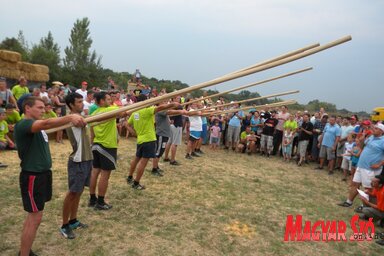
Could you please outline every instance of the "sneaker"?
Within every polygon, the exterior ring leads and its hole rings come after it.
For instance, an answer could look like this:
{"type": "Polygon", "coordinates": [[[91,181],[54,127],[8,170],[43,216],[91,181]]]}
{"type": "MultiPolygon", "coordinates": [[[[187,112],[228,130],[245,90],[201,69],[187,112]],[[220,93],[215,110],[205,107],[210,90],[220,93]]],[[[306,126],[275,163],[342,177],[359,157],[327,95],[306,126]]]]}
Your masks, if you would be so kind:
{"type": "Polygon", "coordinates": [[[324,170],[322,169],[324,168],[319,166],[314,169],[316,170],[324,170]]]}
{"type": "Polygon", "coordinates": [[[132,184],[133,182],[133,177],[127,177],[126,180],[128,184],[132,184]]]}
{"type": "Polygon", "coordinates": [[[97,201],[98,200],[94,200],[90,199],[88,205],[88,207],[94,207],[96,205],[97,201]]]}
{"type": "Polygon", "coordinates": [[[379,245],[384,246],[384,239],[380,239],[382,240],[378,240],[375,242],[379,245]]]}
{"type": "Polygon", "coordinates": [[[72,228],[70,226],[66,226],[68,227],[60,228],[60,232],[65,238],[70,239],[74,239],[75,237],[75,233],[74,235],[72,228]]]}
{"type": "Polygon", "coordinates": [[[334,171],[330,171],[329,170],[328,175],[333,175],[334,173],[334,171]]]}
{"type": "Polygon", "coordinates": [[[166,158],[165,159],[164,157],[163,162],[170,162],[170,159],[166,158]]]}
{"type": "Polygon", "coordinates": [[[156,169],[158,172],[163,173],[165,171],[163,170],[158,167],[156,169]]]}
{"type": "Polygon", "coordinates": [[[181,165],[179,162],[175,161],[170,161],[170,165],[174,165],[177,166],[181,165]]]}
{"type": "Polygon", "coordinates": [[[268,154],[265,156],[269,158],[270,157],[270,153],[266,153],[268,154]]]}
{"type": "Polygon", "coordinates": [[[88,225],[80,222],[81,221],[78,221],[72,224],[69,224],[69,225],[72,230],[79,229],[83,229],[88,228],[88,225]]]}
{"type": "Polygon", "coordinates": [[[151,173],[153,174],[152,175],[156,176],[161,177],[164,175],[156,169],[154,171],[153,169],[151,173]]]}
{"type": "Polygon", "coordinates": [[[112,205],[109,205],[105,203],[101,204],[100,203],[96,203],[95,207],[93,208],[96,210],[110,210],[112,207],[112,205]]]}
{"type": "Polygon", "coordinates": [[[188,159],[192,160],[193,159],[190,154],[186,154],[185,158],[188,159]]]}
{"type": "Polygon", "coordinates": [[[191,156],[196,157],[200,157],[200,155],[195,152],[193,152],[192,151],[191,156]]]}
{"type": "Polygon", "coordinates": [[[341,203],[336,204],[339,206],[346,207],[351,207],[352,205],[352,203],[347,203],[349,202],[345,201],[341,203]]]}
{"type": "Polygon", "coordinates": [[[204,152],[200,149],[196,150],[195,152],[200,154],[204,154],[204,152]]]}
{"type": "Polygon", "coordinates": [[[145,186],[140,184],[134,185],[136,184],[132,184],[132,188],[138,190],[144,190],[145,188],[145,186]]]}

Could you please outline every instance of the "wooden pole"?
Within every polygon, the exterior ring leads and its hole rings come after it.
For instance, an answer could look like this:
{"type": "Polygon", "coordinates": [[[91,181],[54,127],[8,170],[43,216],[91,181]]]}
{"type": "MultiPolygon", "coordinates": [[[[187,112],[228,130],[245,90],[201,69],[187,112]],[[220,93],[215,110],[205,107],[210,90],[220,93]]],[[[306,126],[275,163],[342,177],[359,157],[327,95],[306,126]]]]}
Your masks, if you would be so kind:
{"type": "Polygon", "coordinates": [[[285,58],[290,57],[299,53],[301,53],[314,48],[320,46],[319,42],[308,46],[282,55],[262,62],[255,65],[250,66],[239,70],[231,73],[229,74],[232,74],[247,70],[257,67],[274,62],[285,58]]]}
{"type": "Polygon", "coordinates": [[[181,94],[185,94],[190,92],[196,90],[211,86],[217,84],[232,80],[252,74],[259,72],[291,62],[311,55],[344,43],[351,40],[351,36],[347,36],[337,40],[324,45],[306,51],[278,61],[246,70],[230,75],[225,75],[210,81],[205,82],[186,88],[176,91],[154,98],[153,98],[127,106],[123,107],[119,109],[93,116],[85,118],[85,122],[94,122],[111,118],[118,115],[123,112],[138,108],[144,108],[164,101],[174,97],[181,94]]]}
{"type": "Polygon", "coordinates": [[[236,112],[240,110],[246,110],[254,108],[271,107],[277,107],[281,106],[288,105],[296,104],[298,102],[294,100],[286,100],[288,101],[284,101],[275,103],[261,105],[255,106],[250,106],[242,108],[231,109],[229,110],[219,111],[208,113],[203,113],[203,115],[214,115],[230,113],[236,112]]]}
{"type": "Polygon", "coordinates": [[[269,98],[276,97],[280,96],[293,94],[301,92],[298,90],[294,90],[296,91],[290,91],[279,93],[269,95],[258,97],[253,98],[239,101],[235,101],[231,103],[221,104],[223,105],[217,105],[205,108],[195,110],[198,111],[202,111],[207,109],[212,108],[224,107],[236,104],[240,104],[252,101],[254,101],[269,98]]]}
{"type": "Polygon", "coordinates": [[[188,102],[183,103],[182,106],[190,104],[201,101],[206,99],[220,96],[226,94],[236,91],[245,89],[251,87],[259,85],[276,80],[286,77],[290,76],[304,72],[314,69],[311,67],[307,67],[309,68],[306,68],[291,72],[278,76],[274,77],[264,80],[252,83],[222,92],[211,95],[204,97],[198,99],[192,100],[188,102]]]}

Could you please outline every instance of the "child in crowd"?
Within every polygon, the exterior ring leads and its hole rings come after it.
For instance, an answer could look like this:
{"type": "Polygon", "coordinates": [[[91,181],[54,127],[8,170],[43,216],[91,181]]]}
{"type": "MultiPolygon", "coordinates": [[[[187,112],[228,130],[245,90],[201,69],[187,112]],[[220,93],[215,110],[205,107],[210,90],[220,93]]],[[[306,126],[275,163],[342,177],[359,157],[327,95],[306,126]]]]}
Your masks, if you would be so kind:
{"type": "Polygon", "coordinates": [[[349,134],[347,138],[347,140],[344,145],[344,153],[342,154],[343,158],[342,162],[341,167],[343,171],[344,176],[342,180],[343,181],[347,181],[347,178],[348,174],[351,170],[352,161],[351,160],[351,155],[354,144],[354,137],[356,137],[352,134],[349,134]]]}
{"type": "Polygon", "coordinates": [[[215,120],[214,124],[215,125],[210,128],[210,147],[212,150],[216,150],[219,144],[219,140],[221,135],[221,129],[219,125],[219,121],[217,120],[215,120]]]}
{"type": "Polygon", "coordinates": [[[4,109],[2,108],[0,108],[0,151],[7,149],[15,149],[15,145],[13,141],[9,138],[8,133],[9,132],[8,128],[8,124],[5,120],[6,118],[6,114],[4,109]]]}
{"type": "Polygon", "coordinates": [[[361,152],[362,152],[364,143],[364,139],[357,136],[351,152],[351,177],[353,177],[354,176],[361,152]]]}
{"type": "Polygon", "coordinates": [[[282,149],[284,160],[285,161],[289,161],[291,160],[292,150],[293,136],[293,132],[290,128],[286,128],[283,135],[283,140],[282,149]]]}

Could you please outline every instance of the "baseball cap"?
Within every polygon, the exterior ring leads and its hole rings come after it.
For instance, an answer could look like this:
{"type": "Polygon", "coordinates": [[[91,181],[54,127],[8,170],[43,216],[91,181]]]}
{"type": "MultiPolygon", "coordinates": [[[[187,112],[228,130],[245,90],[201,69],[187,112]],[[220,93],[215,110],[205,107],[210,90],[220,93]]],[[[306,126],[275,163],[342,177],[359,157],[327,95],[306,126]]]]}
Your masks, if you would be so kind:
{"type": "Polygon", "coordinates": [[[380,123],[378,123],[378,125],[377,123],[375,127],[383,131],[384,133],[384,124],[380,123]]]}
{"type": "Polygon", "coordinates": [[[84,81],[80,84],[83,85],[87,85],[89,84],[85,81],[84,81]]]}
{"type": "Polygon", "coordinates": [[[364,125],[371,125],[371,122],[369,120],[365,120],[361,123],[364,125]]]}

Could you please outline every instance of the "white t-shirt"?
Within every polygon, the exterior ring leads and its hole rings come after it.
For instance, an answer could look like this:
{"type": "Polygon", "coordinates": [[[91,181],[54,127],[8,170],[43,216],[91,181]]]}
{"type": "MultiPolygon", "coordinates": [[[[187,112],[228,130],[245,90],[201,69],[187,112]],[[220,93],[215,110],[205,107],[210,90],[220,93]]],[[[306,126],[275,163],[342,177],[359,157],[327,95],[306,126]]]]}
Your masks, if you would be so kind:
{"type": "Polygon", "coordinates": [[[77,88],[76,93],[78,93],[83,96],[84,101],[87,97],[87,91],[84,91],[80,89],[78,89],[77,88]]]}
{"type": "MultiPolygon", "coordinates": [[[[344,154],[350,154],[350,151],[352,151],[354,143],[345,142],[347,143],[344,144],[345,148],[344,154]]],[[[351,160],[351,156],[343,156],[343,158],[347,160],[351,160]]]]}
{"type": "MultiPolygon", "coordinates": [[[[202,131],[202,120],[200,116],[189,116],[190,126],[190,131],[202,131]]],[[[192,109],[190,109],[190,111],[195,111],[192,109]]]]}
{"type": "Polygon", "coordinates": [[[49,97],[47,92],[40,92],[40,98],[46,97],[47,99],[49,97]]]}

